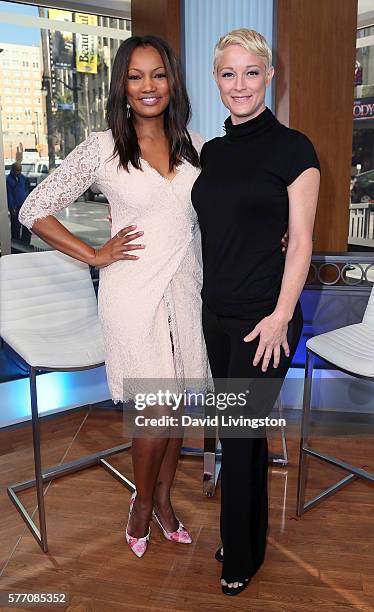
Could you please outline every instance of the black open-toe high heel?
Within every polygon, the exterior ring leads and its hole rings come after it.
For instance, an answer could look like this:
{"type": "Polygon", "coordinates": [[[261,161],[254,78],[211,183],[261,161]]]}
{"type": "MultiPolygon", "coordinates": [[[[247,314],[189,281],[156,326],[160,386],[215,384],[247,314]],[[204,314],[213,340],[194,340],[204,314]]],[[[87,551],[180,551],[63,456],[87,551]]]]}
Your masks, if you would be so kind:
{"type": "MultiPolygon", "coordinates": [[[[216,551],[214,557],[215,555],[215,558],[218,562],[223,563],[224,558],[222,552],[221,552],[223,547],[221,545],[216,551]]],[[[257,571],[261,566],[263,564],[264,558],[262,558],[261,561],[256,564],[255,571],[254,573],[258,572],[257,571]]]]}
{"type": "MultiPolygon", "coordinates": [[[[231,583],[238,582],[243,583],[237,587],[229,587],[228,584],[224,586],[225,585],[221,585],[221,587],[223,594],[227,595],[232,596],[238,595],[240,593],[247,587],[250,582],[250,578],[248,578],[243,581],[244,580],[234,580],[229,582],[231,583]]],[[[228,582],[226,579],[224,581],[228,582]]]]}

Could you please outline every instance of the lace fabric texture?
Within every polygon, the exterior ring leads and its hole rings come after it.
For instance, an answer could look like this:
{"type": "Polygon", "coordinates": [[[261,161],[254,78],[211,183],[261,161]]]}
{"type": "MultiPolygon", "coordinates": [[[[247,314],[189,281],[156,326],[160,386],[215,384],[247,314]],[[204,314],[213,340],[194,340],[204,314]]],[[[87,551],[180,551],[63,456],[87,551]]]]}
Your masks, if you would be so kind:
{"type": "MultiPolygon", "coordinates": [[[[118,166],[118,159],[111,159],[114,143],[110,130],[92,134],[65,158],[63,163],[28,196],[20,211],[20,221],[31,229],[35,220],[58,212],[73,202],[93,183],[107,198],[111,208],[113,237],[122,227],[134,224],[145,233],[141,240],[147,247],[139,253],[139,261],[123,260],[101,269],[98,304],[99,315],[104,335],[108,384],[114,401],[126,401],[145,391],[151,381],[169,381],[174,388],[169,390],[181,392],[186,379],[207,380],[208,364],[201,324],[201,301],[202,269],[200,235],[196,214],[191,203],[191,188],[200,171],[187,162],[181,163],[172,181],[164,177],[147,163],[142,163],[141,171],[130,166],[128,172],[118,166]]],[[[204,142],[199,135],[191,134],[194,145],[199,152],[204,142]]]]}

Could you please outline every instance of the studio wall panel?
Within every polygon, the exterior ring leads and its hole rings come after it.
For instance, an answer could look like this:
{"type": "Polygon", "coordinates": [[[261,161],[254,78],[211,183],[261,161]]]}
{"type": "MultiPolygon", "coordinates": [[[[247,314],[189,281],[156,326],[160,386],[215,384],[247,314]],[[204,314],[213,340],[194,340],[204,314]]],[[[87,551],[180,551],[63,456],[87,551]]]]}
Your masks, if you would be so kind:
{"type": "Polygon", "coordinates": [[[180,30],[181,0],[152,0],[152,3],[148,0],[131,0],[132,31],[133,35],[142,36],[152,34],[160,37],[164,39],[171,45],[178,56],[180,55],[181,32],[180,30]]]}
{"type": "Polygon", "coordinates": [[[280,121],[307,134],[315,145],[321,164],[321,185],[314,237],[314,250],[319,251],[345,251],[347,247],[349,213],[353,120],[354,74],[356,50],[357,0],[277,0],[277,75],[275,112],[280,121]]]}
{"type": "MultiPolygon", "coordinates": [[[[244,27],[260,31],[266,38],[272,47],[273,37],[273,0],[185,0],[182,4],[182,56],[185,69],[187,86],[191,101],[193,114],[190,128],[201,133],[204,138],[209,139],[222,134],[223,123],[228,114],[220,99],[217,88],[212,75],[212,61],[214,45],[222,35],[233,29],[244,27]]],[[[271,90],[267,95],[267,104],[271,109],[271,90]]]]}

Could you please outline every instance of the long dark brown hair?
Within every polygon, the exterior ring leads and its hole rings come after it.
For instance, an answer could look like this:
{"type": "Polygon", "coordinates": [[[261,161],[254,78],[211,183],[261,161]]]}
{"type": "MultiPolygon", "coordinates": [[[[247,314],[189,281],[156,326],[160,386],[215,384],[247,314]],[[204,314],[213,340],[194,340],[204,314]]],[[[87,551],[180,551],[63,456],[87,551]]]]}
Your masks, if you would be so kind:
{"type": "Polygon", "coordinates": [[[171,172],[184,158],[195,167],[200,167],[198,154],[192,143],[187,127],[191,114],[191,108],[180,65],[174,52],[167,42],[162,39],[152,35],[145,36],[134,36],[127,39],[119,46],[113,65],[112,74],[106,112],[107,123],[112,132],[114,143],[113,159],[118,156],[120,165],[127,170],[129,162],[136,168],[141,169],[140,159],[141,154],[137,136],[132,119],[132,112],[127,117],[127,87],[128,69],[132,52],[138,47],[152,46],[158,51],[164,64],[168,81],[170,96],[170,101],[164,112],[164,129],[169,142],[169,168],[171,172]]]}

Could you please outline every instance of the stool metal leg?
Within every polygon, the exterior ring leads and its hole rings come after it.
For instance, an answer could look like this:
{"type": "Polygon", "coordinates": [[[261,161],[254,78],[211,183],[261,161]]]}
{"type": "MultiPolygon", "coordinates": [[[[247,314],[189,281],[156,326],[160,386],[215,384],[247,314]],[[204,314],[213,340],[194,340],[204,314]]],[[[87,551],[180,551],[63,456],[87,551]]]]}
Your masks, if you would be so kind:
{"type": "Polygon", "coordinates": [[[311,398],[313,375],[313,366],[314,360],[313,356],[307,348],[306,351],[305,374],[304,382],[303,403],[301,431],[299,457],[299,469],[297,495],[297,515],[301,516],[305,510],[304,506],[305,502],[305,492],[307,473],[307,455],[304,450],[305,447],[308,443],[309,416],[310,412],[311,398]]]}
{"type": "Polygon", "coordinates": [[[311,404],[311,399],[313,375],[313,362],[315,358],[314,354],[307,349],[305,372],[305,377],[303,407],[301,430],[297,500],[297,515],[300,516],[307,511],[314,507],[323,500],[336,492],[354,480],[358,478],[374,482],[374,474],[362,468],[357,467],[325,454],[310,447],[308,442],[309,432],[309,420],[311,404]],[[332,465],[339,467],[349,474],[317,495],[312,499],[305,503],[305,493],[307,474],[307,459],[308,455],[319,459],[332,465]]]}
{"type": "MultiPolygon", "coordinates": [[[[277,464],[285,467],[288,463],[288,454],[287,443],[284,426],[281,423],[280,428],[281,440],[282,450],[282,454],[274,453],[269,453],[269,464],[277,464]]],[[[276,401],[275,406],[278,410],[279,418],[282,418],[283,414],[283,408],[282,401],[281,392],[280,392],[276,401]]]]}
{"type": "MultiPolygon", "coordinates": [[[[288,457],[287,440],[286,438],[284,425],[281,423],[280,427],[281,429],[281,440],[283,453],[283,457],[282,461],[283,465],[287,465],[288,463],[288,457]]],[[[279,413],[279,417],[282,418],[283,416],[283,408],[281,396],[280,394],[278,408],[279,413]]]]}
{"type": "Polygon", "coordinates": [[[8,495],[32,534],[44,552],[48,551],[45,509],[43,484],[56,478],[96,465],[101,465],[114,477],[132,493],[135,489],[134,484],[109,463],[106,458],[130,449],[132,443],[126,443],[73,461],[48,468],[43,473],[41,461],[40,426],[40,420],[38,409],[36,374],[36,369],[30,366],[29,369],[32,431],[35,474],[35,479],[17,483],[7,487],[8,495]],[[17,493],[35,486],[36,488],[40,531],[19,498],[17,493]]]}
{"type": "Polygon", "coordinates": [[[33,446],[34,458],[35,480],[33,482],[36,486],[40,531],[22,503],[17,495],[17,489],[16,485],[7,489],[10,498],[33,535],[38,542],[44,552],[48,551],[45,511],[43,487],[43,478],[41,462],[40,437],[40,421],[38,411],[36,377],[36,373],[35,369],[31,367],[29,371],[30,392],[31,406],[33,446]]]}
{"type": "Polygon", "coordinates": [[[203,491],[208,497],[212,497],[214,495],[221,468],[221,450],[220,443],[214,438],[204,435],[204,445],[203,468],[203,491]]]}
{"type": "Polygon", "coordinates": [[[31,403],[32,423],[33,439],[34,455],[35,473],[38,508],[40,531],[40,544],[44,552],[48,550],[45,511],[42,470],[41,461],[40,436],[40,423],[38,411],[36,375],[36,370],[31,367],[30,370],[30,393],[31,403]]]}

